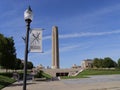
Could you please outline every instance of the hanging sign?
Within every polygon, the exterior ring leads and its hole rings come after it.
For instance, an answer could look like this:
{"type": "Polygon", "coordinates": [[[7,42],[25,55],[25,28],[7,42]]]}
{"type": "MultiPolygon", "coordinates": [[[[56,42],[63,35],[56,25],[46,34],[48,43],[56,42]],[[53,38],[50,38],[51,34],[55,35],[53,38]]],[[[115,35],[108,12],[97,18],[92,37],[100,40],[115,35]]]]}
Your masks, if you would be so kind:
{"type": "Polygon", "coordinates": [[[30,35],[30,52],[42,52],[42,30],[40,29],[32,29],[30,35]]]}

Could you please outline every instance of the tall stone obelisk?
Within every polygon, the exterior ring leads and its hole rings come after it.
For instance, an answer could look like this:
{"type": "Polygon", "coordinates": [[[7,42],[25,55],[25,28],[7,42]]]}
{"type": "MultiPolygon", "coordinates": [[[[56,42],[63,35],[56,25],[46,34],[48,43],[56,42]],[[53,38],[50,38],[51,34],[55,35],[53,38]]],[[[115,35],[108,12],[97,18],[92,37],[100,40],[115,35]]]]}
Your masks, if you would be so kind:
{"type": "Polygon", "coordinates": [[[59,69],[59,45],[58,32],[58,27],[57,26],[53,26],[52,29],[52,69],[59,69]]]}

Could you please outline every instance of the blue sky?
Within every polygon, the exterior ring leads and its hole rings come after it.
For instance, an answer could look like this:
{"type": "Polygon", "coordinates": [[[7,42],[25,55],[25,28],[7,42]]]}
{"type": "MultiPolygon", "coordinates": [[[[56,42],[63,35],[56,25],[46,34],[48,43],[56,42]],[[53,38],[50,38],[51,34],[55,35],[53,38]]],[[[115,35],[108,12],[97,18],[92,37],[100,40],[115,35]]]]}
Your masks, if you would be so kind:
{"type": "Polygon", "coordinates": [[[25,46],[24,42],[21,37],[25,35],[26,31],[26,27],[23,14],[27,7],[30,5],[33,11],[34,17],[33,16],[33,21],[31,24],[31,28],[44,28],[43,35],[43,49],[44,53],[29,53],[29,61],[33,62],[35,66],[41,64],[45,66],[51,66],[52,55],[51,54],[51,36],[52,26],[58,26],[59,32],[59,42],[60,60],[60,64],[61,68],[68,68],[72,66],[74,64],[80,65],[82,60],[88,59],[92,59],[97,57],[99,58],[110,57],[114,60],[117,61],[120,57],[120,0],[1,0],[0,5],[0,33],[4,34],[6,36],[13,36],[15,41],[15,45],[18,59],[19,58],[24,59],[24,50],[25,46]]]}

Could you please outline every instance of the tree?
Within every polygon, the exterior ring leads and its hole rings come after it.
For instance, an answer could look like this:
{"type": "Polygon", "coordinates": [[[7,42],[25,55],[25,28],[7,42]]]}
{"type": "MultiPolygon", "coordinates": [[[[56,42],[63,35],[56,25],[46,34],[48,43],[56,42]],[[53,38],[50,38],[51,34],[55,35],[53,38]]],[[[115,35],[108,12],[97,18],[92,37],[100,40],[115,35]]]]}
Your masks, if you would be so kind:
{"type": "Polygon", "coordinates": [[[118,60],[118,66],[120,69],[120,57],[118,60]]]}
{"type": "Polygon", "coordinates": [[[32,69],[33,67],[33,63],[31,62],[27,62],[27,67],[28,69],[32,69]]]}
{"type": "Polygon", "coordinates": [[[4,67],[4,65],[5,67],[4,62],[5,57],[6,59],[5,54],[6,56],[5,51],[7,42],[5,38],[1,33],[0,36],[0,65],[4,67]]]}
{"type": "Polygon", "coordinates": [[[8,37],[4,37],[1,33],[0,35],[0,65],[4,67],[2,68],[10,69],[14,69],[15,67],[16,51],[16,50],[14,46],[14,41],[12,37],[6,38],[8,37]]]}
{"type": "Polygon", "coordinates": [[[93,61],[93,66],[98,68],[102,68],[103,66],[103,59],[95,58],[93,61]]]}
{"type": "Polygon", "coordinates": [[[15,68],[16,56],[16,50],[14,46],[15,45],[14,42],[13,37],[9,37],[11,38],[6,38],[7,42],[6,49],[6,55],[7,53],[6,62],[7,60],[9,65],[6,65],[6,68],[10,69],[14,69],[15,68]]]}
{"type": "Polygon", "coordinates": [[[17,58],[16,61],[15,66],[15,70],[22,69],[23,69],[24,65],[23,66],[22,60],[17,58]]]}
{"type": "Polygon", "coordinates": [[[1,33],[0,36],[0,64],[2,67],[3,62],[2,62],[4,58],[3,51],[4,53],[4,49],[5,47],[4,46],[6,42],[6,41],[3,35],[1,33]]]}
{"type": "Polygon", "coordinates": [[[116,67],[116,62],[111,59],[112,58],[107,57],[105,59],[104,57],[103,64],[104,69],[105,68],[109,68],[116,67]]]}

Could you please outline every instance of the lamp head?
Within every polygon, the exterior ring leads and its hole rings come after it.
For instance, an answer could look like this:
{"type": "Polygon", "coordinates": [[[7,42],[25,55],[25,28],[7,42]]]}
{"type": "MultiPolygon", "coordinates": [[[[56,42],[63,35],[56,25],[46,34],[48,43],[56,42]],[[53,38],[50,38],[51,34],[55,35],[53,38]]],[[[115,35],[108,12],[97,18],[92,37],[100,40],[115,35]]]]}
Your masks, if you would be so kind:
{"type": "Polygon", "coordinates": [[[29,5],[28,9],[25,10],[24,14],[24,18],[26,22],[32,22],[33,16],[32,10],[30,6],[29,5]]]}

